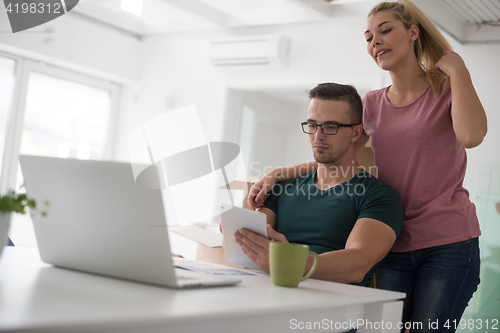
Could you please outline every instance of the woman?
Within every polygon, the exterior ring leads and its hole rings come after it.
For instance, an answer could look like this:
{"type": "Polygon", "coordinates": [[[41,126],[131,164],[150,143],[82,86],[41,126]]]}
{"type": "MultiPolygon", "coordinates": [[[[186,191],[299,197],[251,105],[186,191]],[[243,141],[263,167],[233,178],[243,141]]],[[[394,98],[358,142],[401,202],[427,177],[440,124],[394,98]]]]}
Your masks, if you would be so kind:
{"type": "MultiPolygon", "coordinates": [[[[389,72],[393,84],[385,88],[369,92],[363,99],[363,123],[366,135],[359,141],[359,151],[370,138],[379,179],[397,190],[401,198],[405,212],[405,225],[388,256],[376,273],[377,287],[407,293],[403,314],[403,323],[413,322],[412,332],[454,332],[467,305],[479,283],[479,226],[474,207],[469,198],[467,190],[462,186],[466,167],[466,148],[473,148],[481,143],[487,131],[486,115],[474,88],[468,71],[461,57],[452,51],[450,46],[429,18],[413,2],[401,0],[381,3],[372,9],[368,16],[365,34],[368,53],[380,68],[389,72]]],[[[251,208],[259,208],[275,182],[296,177],[312,170],[318,165],[314,162],[271,171],[254,185],[248,199],[251,208]]]]}

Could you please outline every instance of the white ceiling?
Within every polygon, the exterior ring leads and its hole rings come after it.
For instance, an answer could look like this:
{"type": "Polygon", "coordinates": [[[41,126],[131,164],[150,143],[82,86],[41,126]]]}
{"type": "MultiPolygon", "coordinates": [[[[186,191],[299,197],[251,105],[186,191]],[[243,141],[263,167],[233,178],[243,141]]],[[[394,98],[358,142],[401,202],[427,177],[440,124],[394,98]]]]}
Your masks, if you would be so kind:
{"type": "Polygon", "coordinates": [[[494,0],[469,1],[463,0],[444,0],[443,2],[451,9],[453,14],[464,24],[489,24],[496,25],[500,24],[500,0],[494,0]]]}
{"type": "Polygon", "coordinates": [[[470,43],[500,43],[500,0],[414,0],[433,20],[438,26],[461,43],[465,44],[470,43]]]}
{"type": "MultiPolygon", "coordinates": [[[[326,0],[168,0],[144,0],[142,16],[135,16],[120,9],[121,0],[81,0],[71,13],[132,35],[140,38],[148,35],[250,26],[273,25],[334,20],[337,16],[348,16],[365,17],[371,7],[380,1],[373,0],[334,0],[330,2],[326,0]]],[[[460,42],[500,42],[500,0],[414,0],[418,5],[443,29],[460,42]]]]}

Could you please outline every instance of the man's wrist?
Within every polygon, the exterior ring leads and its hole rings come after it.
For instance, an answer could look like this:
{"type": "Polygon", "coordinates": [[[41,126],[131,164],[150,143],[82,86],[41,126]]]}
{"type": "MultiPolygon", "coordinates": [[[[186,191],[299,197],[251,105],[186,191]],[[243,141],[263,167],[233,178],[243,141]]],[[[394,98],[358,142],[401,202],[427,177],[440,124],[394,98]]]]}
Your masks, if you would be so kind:
{"type": "MultiPolygon", "coordinates": [[[[308,255],[306,262],[306,263],[303,275],[304,276],[309,272],[314,262],[314,258],[315,259],[314,255],[308,255]]],[[[314,274],[313,275],[314,277],[314,274]]]]}

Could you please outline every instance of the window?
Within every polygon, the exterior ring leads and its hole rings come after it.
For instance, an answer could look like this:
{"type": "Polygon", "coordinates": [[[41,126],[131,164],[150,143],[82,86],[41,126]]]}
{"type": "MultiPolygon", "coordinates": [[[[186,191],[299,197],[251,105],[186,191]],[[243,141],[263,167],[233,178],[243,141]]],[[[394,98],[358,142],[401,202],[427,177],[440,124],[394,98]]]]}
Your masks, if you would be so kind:
{"type": "MultiPolygon", "coordinates": [[[[112,122],[118,91],[118,86],[101,80],[24,59],[11,60],[0,56],[0,150],[5,146],[5,160],[2,166],[1,181],[1,190],[14,189],[18,192],[24,192],[22,186],[24,182],[18,160],[19,154],[40,155],[64,158],[95,159],[110,158],[111,147],[107,139],[112,136],[113,129],[112,122]]],[[[13,214],[10,235],[14,244],[22,246],[37,246],[30,215],[13,214]]]]}
{"type": "Polygon", "coordinates": [[[20,153],[25,154],[50,156],[63,158],[102,159],[106,142],[107,128],[111,102],[110,97],[110,91],[103,89],[32,71],[30,75],[26,101],[26,107],[20,153]]]}
{"type": "Polygon", "coordinates": [[[13,92],[14,88],[14,76],[16,64],[16,60],[0,56],[0,165],[2,164],[4,152],[6,133],[7,129],[7,125],[9,118],[13,92]]]}

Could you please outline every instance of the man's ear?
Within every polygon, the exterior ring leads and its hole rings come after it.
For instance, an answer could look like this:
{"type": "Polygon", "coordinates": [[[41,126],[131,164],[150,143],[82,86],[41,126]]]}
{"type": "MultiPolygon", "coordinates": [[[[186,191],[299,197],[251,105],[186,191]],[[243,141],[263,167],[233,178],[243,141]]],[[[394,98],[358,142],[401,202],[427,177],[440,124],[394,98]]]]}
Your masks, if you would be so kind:
{"type": "Polygon", "coordinates": [[[361,137],[363,133],[363,126],[361,125],[357,125],[353,127],[352,137],[351,138],[351,142],[353,143],[359,140],[361,137]]]}

